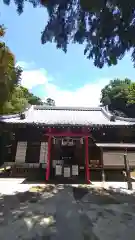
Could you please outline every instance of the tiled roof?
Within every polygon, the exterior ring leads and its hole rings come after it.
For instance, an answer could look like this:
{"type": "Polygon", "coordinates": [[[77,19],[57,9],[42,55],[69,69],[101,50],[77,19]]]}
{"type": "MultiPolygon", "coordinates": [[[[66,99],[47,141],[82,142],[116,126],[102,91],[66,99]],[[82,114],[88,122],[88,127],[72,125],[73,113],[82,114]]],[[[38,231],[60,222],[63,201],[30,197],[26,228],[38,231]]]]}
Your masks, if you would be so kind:
{"type": "Polygon", "coordinates": [[[117,120],[113,122],[109,120],[111,115],[104,110],[104,109],[99,107],[97,108],[81,108],[73,107],[75,108],[67,107],[61,107],[41,106],[35,106],[37,107],[32,106],[25,114],[26,118],[21,120],[19,116],[18,115],[9,117],[8,115],[8,118],[4,117],[3,121],[5,122],[12,123],[26,123],[33,124],[31,123],[37,124],[54,125],[58,125],[62,124],[63,125],[96,125],[124,125],[133,124],[133,122],[131,123],[127,121],[123,121],[117,120]]]}

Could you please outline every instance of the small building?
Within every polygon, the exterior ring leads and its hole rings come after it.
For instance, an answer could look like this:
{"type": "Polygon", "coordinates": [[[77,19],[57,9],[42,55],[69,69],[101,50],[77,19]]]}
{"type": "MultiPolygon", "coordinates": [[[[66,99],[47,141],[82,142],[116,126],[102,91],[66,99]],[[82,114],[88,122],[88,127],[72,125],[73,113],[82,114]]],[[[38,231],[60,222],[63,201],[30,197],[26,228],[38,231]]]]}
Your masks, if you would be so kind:
{"type": "Polygon", "coordinates": [[[89,183],[92,169],[97,169],[102,172],[106,169],[124,169],[124,154],[126,153],[131,167],[135,169],[135,119],[116,117],[111,115],[107,108],[100,107],[94,108],[42,106],[41,106],[31,106],[26,112],[19,114],[0,117],[0,128],[1,134],[0,143],[1,165],[22,168],[40,168],[44,169],[45,179],[47,181],[53,178],[61,177],[69,179],[81,176],[83,176],[89,183]]]}

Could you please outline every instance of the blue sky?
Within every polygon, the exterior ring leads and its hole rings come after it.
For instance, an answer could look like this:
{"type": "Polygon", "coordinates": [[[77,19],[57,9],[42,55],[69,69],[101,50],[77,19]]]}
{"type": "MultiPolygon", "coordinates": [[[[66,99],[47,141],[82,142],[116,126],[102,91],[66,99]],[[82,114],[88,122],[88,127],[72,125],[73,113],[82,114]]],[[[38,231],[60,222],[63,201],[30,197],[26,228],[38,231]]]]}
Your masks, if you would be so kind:
{"type": "Polygon", "coordinates": [[[51,97],[55,99],[57,105],[83,105],[94,106],[99,103],[100,93],[102,87],[109,82],[109,80],[117,77],[122,78],[127,77],[134,80],[134,76],[135,70],[128,55],[114,67],[104,67],[103,69],[99,69],[94,66],[91,60],[87,60],[83,53],[84,47],[81,45],[69,45],[67,54],[63,53],[62,50],[57,50],[54,44],[41,45],[40,36],[41,38],[41,32],[44,28],[47,22],[47,14],[44,8],[38,8],[34,9],[28,4],[25,5],[24,13],[20,16],[18,16],[14,5],[12,4],[8,7],[0,3],[1,15],[1,21],[7,28],[7,32],[5,37],[5,41],[15,55],[16,57],[16,61],[23,67],[24,71],[22,77],[22,84],[30,89],[35,94],[44,99],[47,97],[51,97]]]}

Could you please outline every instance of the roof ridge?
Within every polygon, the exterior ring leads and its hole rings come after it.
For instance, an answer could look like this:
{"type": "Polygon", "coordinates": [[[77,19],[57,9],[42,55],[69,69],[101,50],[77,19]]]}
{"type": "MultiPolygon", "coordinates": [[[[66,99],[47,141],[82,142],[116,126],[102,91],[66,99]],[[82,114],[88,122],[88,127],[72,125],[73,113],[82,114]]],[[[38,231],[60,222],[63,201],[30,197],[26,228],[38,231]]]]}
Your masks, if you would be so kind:
{"type": "Polygon", "coordinates": [[[135,118],[131,118],[127,117],[116,116],[116,115],[110,112],[108,106],[102,107],[102,110],[101,110],[105,116],[109,119],[111,119],[112,116],[116,117],[115,118],[115,120],[123,121],[128,122],[135,122],[135,118]]]}
{"type": "Polygon", "coordinates": [[[67,111],[65,110],[72,111],[101,111],[102,108],[100,107],[73,107],[59,106],[48,106],[44,105],[46,106],[40,105],[35,105],[34,108],[34,110],[63,110],[67,111]]]}

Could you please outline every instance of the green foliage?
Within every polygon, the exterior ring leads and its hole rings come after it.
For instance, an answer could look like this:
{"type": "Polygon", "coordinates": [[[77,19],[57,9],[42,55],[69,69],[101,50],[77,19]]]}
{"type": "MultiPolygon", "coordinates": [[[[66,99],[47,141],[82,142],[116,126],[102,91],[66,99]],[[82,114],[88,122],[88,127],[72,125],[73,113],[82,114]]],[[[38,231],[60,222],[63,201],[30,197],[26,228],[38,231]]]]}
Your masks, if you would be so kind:
{"type": "Polygon", "coordinates": [[[11,114],[18,113],[24,111],[29,104],[37,105],[42,104],[41,99],[35,96],[31,93],[25,88],[19,85],[17,85],[14,89],[11,95],[9,100],[5,102],[1,108],[0,109],[0,114],[11,114]]]}
{"type": "Polygon", "coordinates": [[[114,109],[121,109],[121,110],[125,108],[129,100],[129,90],[132,84],[131,80],[127,79],[123,80],[117,79],[113,80],[111,80],[109,84],[104,87],[101,92],[101,103],[105,105],[111,105],[114,109]],[[110,104],[108,104],[106,99],[108,99],[109,103],[110,104]]]}
{"type": "Polygon", "coordinates": [[[40,98],[31,93],[30,93],[28,89],[22,86],[19,87],[22,89],[24,96],[28,101],[29,104],[34,105],[42,105],[42,102],[40,98]]]}
{"type": "Polygon", "coordinates": [[[110,102],[110,104],[118,108],[121,107],[119,108],[125,107],[128,101],[129,89],[130,84],[131,86],[131,81],[128,79],[123,80],[115,79],[116,80],[111,80],[109,84],[104,87],[101,92],[102,97],[101,98],[101,103],[105,103],[106,98],[108,98],[110,102]]]}
{"type": "Polygon", "coordinates": [[[46,101],[46,105],[53,106],[55,106],[55,101],[53,99],[49,98],[47,98],[46,101]]]}
{"type": "Polygon", "coordinates": [[[0,25],[0,37],[4,37],[5,33],[5,29],[4,25],[0,25]]]}
{"type": "Polygon", "coordinates": [[[29,102],[28,100],[29,104],[34,105],[42,105],[42,102],[40,98],[36,96],[35,96],[32,94],[30,94],[29,98],[29,102]]]}
{"type": "Polygon", "coordinates": [[[132,105],[130,104],[135,104],[135,83],[133,82],[129,87],[128,101],[128,105],[129,104],[132,105]]]}
{"type": "Polygon", "coordinates": [[[109,84],[104,87],[101,92],[101,98],[100,103],[101,101],[102,105],[108,105],[111,110],[119,110],[119,114],[121,110],[121,112],[123,112],[129,116],[134,117],[135,117],[135,83],[128,79],[123,80],[117,79],[113,80],[111,80],[109,84]]]}
{"type": "Polygon", "coordinates": [[[3,106],[2,107],[1,109],[0,107],[0,114],[6,114],[13,113],[14,112],[14,108],[12,104],[13,103],[6,101],[8,102],[5,102],[3,106]]]}
{"type": "MultiPolygon", "coordinates": [[[[22,70],[19,66],[15,67],[15,58],[8,47],[7,47],[3,41],[0,41],[0,114],[7,114],[16,113],[20,112],[24,110],[28,104],[34,104],[32,105],[42,104],[42,103],[41,99],[35,96],[31,93],[25,88],[20,85],[21,79],[22,70]]],[[[0,25],[0,38],[2,38],[5,34],[5,29],[3,25],[0,25]]]]}
{"type": "MultiPolygon", "coordinates": [[[[126,1],[122,0],[54,0],[26,0],[25,2],[29,2],[33,4],[34,7],[41,5],[47,9],[48,13],[49,19],[42,34],[41,40],[43,44],[48,42],[52,42],[56,43],[57,48],[59,48],[66,52],[69,43],[78,43],[84,45],[84,53],[88,59],[92,59],[96,67],[102,68],[106,64],[109,66],[117,64],[118,60],[122,59],[127,51],[131,50],[131,59],[135,65],[135,1],[133,0],[126,1]]],[[[24,0],[14,0],[19,14],[23,12],[24,5],[24,0]]],[[[11,0],[2,0],[6,4],[10,4],[11,0]]]]}
{"type": "MultiPolygon", "coordinates": [[[[19,83],[21,79],[21,75],[22,71],[20,67],[15,67],[15,58],[8,47],[7,47],[3,41],[0,41],[0,107],[1,109],[4,103],[7,102],[10,97],[11,93],[13,92],[14,86],[15,86],[19,83]]],[[[0,25],[0,38],[2,38],[5,34],[5,29],[3,25],[0,25]]]]}

